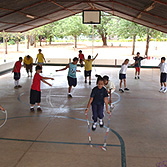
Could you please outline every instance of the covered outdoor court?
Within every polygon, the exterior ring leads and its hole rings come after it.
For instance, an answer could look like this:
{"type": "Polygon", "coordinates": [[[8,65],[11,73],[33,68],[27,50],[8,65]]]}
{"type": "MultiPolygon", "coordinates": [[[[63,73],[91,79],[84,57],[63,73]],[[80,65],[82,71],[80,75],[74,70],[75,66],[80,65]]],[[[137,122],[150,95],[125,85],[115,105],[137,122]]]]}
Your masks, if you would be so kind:
{"type": "MultiPolygon", "coordinates": [[[[53,66],[44,66],[42,75],[54,77],[55,80],[49,82],[54,86],[51,88],[42,83],[42,99],[41,106],[44,112],[40,113],[30,113],[29,108],[29,95],[32,79],[28,78],[24,68],[22,68],[22,75],[20,83],[23,87],[17,90],[13,89],[13,81],[11,72],[0,77],[1,81],[0,91],[1,93],[0,101],[6,109],[8,114],[8,119],[6,123],[0,130],[0,153],[1,157],[0,162],[2,167],[32,167],[59,166],[68,167],[78,166],[82,167],[87,166],[110,167],[108,166],[123,167],[127,166],[130,167],[153,167],[158,163],[166,160],[167,153],[166,138],[167,115],[166,110],[167,105],[166,102],[167,98],[166,94],[159,93],[159,69],[142,69],[141,80],[134,80],[134,68],[129,68],[127,74],[127,84],[130,89],[130,92],[118,93],[119,83],[118,76],[119,68],[105,68],[97,67],[93,68],[93,79],[91,86],[84,83],[83,69],[79,68],[82,72],[77,74],[78,80],[78,86],[72,90],[73,98],[68,100],[67,95],[67,83],[66,79],[67,71],[55,73],[55,70],[61,68],[53,66]],[[106,128],[100,128],[99,125],[95,132],[91,132],[93,148],[90,147],[88,141],[88,128],[84,112],[90,95],[91,89],[95,86],[96,79],[94,76],[97,73],[102,75],[107,74],[116,85],[116,90],[112,97],[115,104],[110,123],[110,129],[107,141],[107,151],[103,151],[99,146],[103,145],[106,128]]],[[[6,114],[0,113],[1,118],[0,123],[3,123],[6,114]]],[[[105,127],[107,123],[108,115],[105,113],[105,127]]],[[[88,115],[91,122],[91,109],[88,115]]]]}

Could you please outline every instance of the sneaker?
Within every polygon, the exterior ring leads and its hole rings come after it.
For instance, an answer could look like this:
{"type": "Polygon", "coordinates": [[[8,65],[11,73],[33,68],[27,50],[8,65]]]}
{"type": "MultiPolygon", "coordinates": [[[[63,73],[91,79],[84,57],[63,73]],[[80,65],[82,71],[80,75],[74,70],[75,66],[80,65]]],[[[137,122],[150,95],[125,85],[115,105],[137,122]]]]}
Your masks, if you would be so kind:
{"type": "Polygon", "coordinates": [[[91,81],[89,81],[89,85],[91,85],[91,81]]]}
{"type": "Polygon", "coordinates": [[[18,88],[22,88],[22,86],[20,85],[18,85],[18,88]]]}
{"type": "Polygon", "coordinates": [[[164,87],[163,93],[166,93],[167,91],[166,87],[165,89],[164,87]]]}
{"type": "Polygon", "coordinates": [[[101,128],[105,125],[104,124],[103,120],[101,120],[100,119],[99,124],[101,128]]]}
{"type": "Polygon", "coordinates": [[[115,107],[114,104],[111,104],[110,108],[111,107],[113,109],[115,107]]]}
{"type": "Polygon", "coordinates": [[[137,77],[134,78],[137,79],[137,77]]]}
{"type": "Polygon", "coordinates": [[[124,90],[121,88],[118,90],[123,93],[124,93],[124,90]]]}
{"type": "Polygon", "coordinates": [[[15,86],[14,89],[18,89],[18,86],[15,86]]]}
{"type": "Polygon", "coordinates": [[[70,94],[68,94],[68,98],[72,98],[72,95],[70,94]]]}
{"type": "Polygon", "coordinates": [[[159,92],[163,92],[164,89],[162,87],[159,92]]]}
{"type": "Polygon", "coordinates": [[[34,108],[30,108],[31,113],[32,112],[35,112],[34,108]]]}
{"type": "Polygon", "coordinates": [[[85,80],[85,83],[87,83],[87,80],[85,80]]]}
{"type": "Polygon", "coordinates": [[[96,122],[95,124],[94,122],[92,125],[92,130],[95,131],[97,126],[96,122]]]}
{"type": "Polygon", "coordinates": [[[129,88],[124,88],[124,90],[129,91],[129,88]]]}
{"type": "Polygon", "coordinates": [[[37,112],[42,112],[42,110],[39,106],[37,109],[37,112]]]}
{"type": "Polygon", "coordinates": [[[139,75],[138,78],[139,79],[140,79],[139,75]]]}

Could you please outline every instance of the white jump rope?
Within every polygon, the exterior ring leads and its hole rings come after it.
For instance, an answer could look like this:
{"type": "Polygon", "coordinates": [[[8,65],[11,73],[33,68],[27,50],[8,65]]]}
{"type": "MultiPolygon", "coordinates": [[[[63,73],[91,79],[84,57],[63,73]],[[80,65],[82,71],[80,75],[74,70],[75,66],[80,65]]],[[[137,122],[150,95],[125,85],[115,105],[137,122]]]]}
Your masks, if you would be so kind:
{"type": "Polygon", "coordinates": [[[1,129],[5,124],[7,121],[7,111],[6,110],[4,111],[1,110],[1,112],[5,114],[5,119],[4,121],[0,126],[1,129]]]}

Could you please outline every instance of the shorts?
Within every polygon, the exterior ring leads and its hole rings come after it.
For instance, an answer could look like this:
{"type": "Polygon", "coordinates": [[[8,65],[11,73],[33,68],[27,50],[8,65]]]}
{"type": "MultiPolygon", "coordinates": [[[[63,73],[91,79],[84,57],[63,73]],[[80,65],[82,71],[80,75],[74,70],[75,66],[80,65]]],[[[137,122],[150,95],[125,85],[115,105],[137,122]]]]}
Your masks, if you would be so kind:
{"type": "Polygon", "coordinates": [[[41,101],[41,92],[36,90],[31,89],[30,92],[30,104],[40,103],[41,101]]]}
{"type": "Polygon", "coordinates": [[[27,65],[26,63],[25,67],[26,65],[26,71],[29,72],[29,70],[32,74],[32,65],[31,64],[27,65]]]}
{"type": "Polygon", "coordinates": [[[73,78],[69,76],[67,76],[68,84],[70,86],[74,86],[74,88],[77,84],[77,78],[73,78]]]}
{"type": "Polygon", "coordinates": [[[166,79],[167,73],[161,73],[160,79],[160,83],[162,83],[166,82],[166,79]]]}
{"type": "Polygon", "coordinates": [[[80,65],[83,61],[83,59],[80,59],[80,65]]]}
{"type": "Polygon", "coordinates": [[[119,77],[119,79],[122,80],[122,79],[126,79],[126,74],[121,74],[120,72],[119,77]]]}
{"type": "Polygon", "coordinates": [[[37,65],[41,65],[40,66],[44,64],[43,62],[38,62],[37,65]]]}
{"type": "Polygon", "coordinates": [[[18,73],[14,72],[14,80],[19,80],[20,78],[20,73],[18,73]]]}
{"type": "Polygon", "coordinates": [[[84,74],[85,77],[91,76],[91,69],[90,71],[86,71],[85,69],[84,74]]]}
{"type": "Polygon", "coordinates": [[[136,72],[140,72],[140,67],[135,67],[136,71],[136,72]]]}

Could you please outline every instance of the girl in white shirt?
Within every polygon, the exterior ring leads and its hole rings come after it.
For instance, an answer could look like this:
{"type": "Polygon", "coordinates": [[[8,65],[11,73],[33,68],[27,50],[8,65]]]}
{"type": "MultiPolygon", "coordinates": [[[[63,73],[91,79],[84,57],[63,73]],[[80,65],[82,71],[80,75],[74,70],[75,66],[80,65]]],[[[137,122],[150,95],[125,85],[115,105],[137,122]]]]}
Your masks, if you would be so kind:
{"type": "Polygon", "coordinates": [[[120,88],[119,91],[123,93],[125,89],[126,91],[130,91],[129,90],[126,86],[126,73],[128,66],[132,66],[136,63],[133,64],[129,64],[129,59],[125,59],[124,63],[122,64],[121,69],[119,73],[120,84],[120,88]],[[122,89],[122,79],[124,82],[124,90],[122,89]]]}

